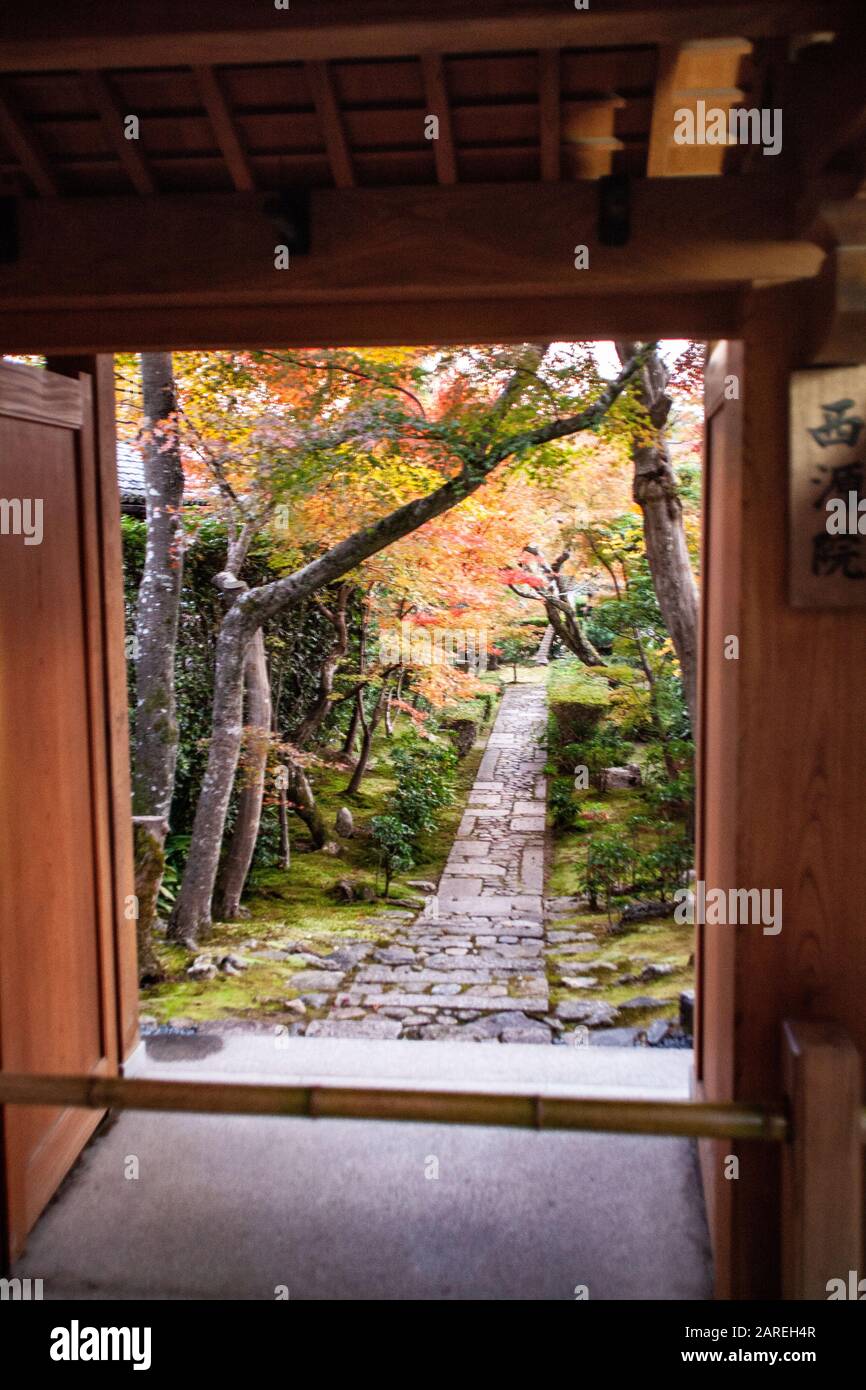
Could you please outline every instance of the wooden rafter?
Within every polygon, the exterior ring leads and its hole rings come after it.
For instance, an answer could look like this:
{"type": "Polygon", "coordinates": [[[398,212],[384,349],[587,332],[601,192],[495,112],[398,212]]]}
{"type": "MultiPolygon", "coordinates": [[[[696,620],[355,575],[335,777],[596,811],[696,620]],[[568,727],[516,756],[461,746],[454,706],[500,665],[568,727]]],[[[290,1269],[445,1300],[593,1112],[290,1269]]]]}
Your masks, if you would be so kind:
{"type": "Polygon", "coordinates": [[[315,61],[304,65],[322,131],[334,182],[337,188],[353,187],[356,181],[349,147],[340,110],[336,98],[330,73],[326,63],[315,61]]]}
{"type": "Polygon", "coordinates": [[[242,144],[233,118],[219,73],[209,66],[195,68],[194,72],[211,125],[236,190],[240,192],[250,192],[256,189],[256,181],[250,161],[242,144]]]}
{"type": "Polygon", "coordinates": [[[433,142],[438,182],[443,185],[456,184],[458,177],[456,153],[450,105],[442,55],[435,53],[424,53],[421,57],[424,85],[428,113],[437,116],[439,124],[438,138],[433,142]]]}
{"type": "Polygon", "coordinates": [[[291,9],[277,10],[273,5],[240,5],[234,0],[152,0],[141,6],[119,6],[115,0],[89,0],[87,5],[70,6],[67,0],[40,0],[40,5],[8,5],[3,24],[7,38],[0,43],[0,69],[11,71],[240,64],[418,55],[422,52],[516,52],[547,48],[610,47],[724,37],[745,33],[753,37],[836,30],[862,8],[861,0],[689,0],[613,0],[579,11],[560,0],[536,0],[532,5],[505,0],[408,0],[348,6],[343,0],[291,0],[291,9]]]}
{"type": "Polygon", "coordinates": [[[17,102],[7,86],[0,90],[0,131],[37,192],[43,196],[58,196],[60,189],[58,181],[35,133],[30,129],[19,110],[17,102]]]}
{"type": "Polygon", "coordinates": [[[675,90],[680,53],[679,44],[660,47],[654,92],[646,171],[648,177],[661,177],[665,175],[668,164],[668,156],[672,132],[673,94],[675,90]]]}
{"type": "Polygon", "coordinates": [[[148,195],[156,192],[156,185],[146,160],[137,146],[137,142],[126,138],[123,127],[125,115],[107,77],[101,71],[84,69],[79,76],[88,100],[98,114],[103,130],[124,168],[134,188],[139,194],[148,195]]]}
{"type": "Polygon", "coordinates": [[[539,52],[539,112],[540,134],[540,159],[541,177],[545,182],[558,181],[561,173],[561,114],[560,55],[558,49],[546,49],[539,52]]]}

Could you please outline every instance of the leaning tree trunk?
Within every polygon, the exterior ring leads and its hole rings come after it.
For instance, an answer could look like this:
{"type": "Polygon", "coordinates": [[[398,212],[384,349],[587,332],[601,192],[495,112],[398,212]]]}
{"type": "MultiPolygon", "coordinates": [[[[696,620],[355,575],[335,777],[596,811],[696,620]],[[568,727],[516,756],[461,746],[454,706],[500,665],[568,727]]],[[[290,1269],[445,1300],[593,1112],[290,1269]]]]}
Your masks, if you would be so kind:
{"type": "MultiPolygon", "coordinates": [[[[653,435],[649,440],[636,438],[632,448],[634,468],[633,495],[642,511],[647,559],[662,617],[679,660],[684,692],[693,732],[697,727],[698,596],[687,547],[681,505],[664,429],[672,403],[666,389],[669,372],[655,349],[637,378],[636,395],[648,413],[653,435]]],[[[630,361],[638,344],[617,342],[617,351],[622,362],[630,361]]]]}
{"type": "Polygon", "coordinates": [[[257,841],[261,820],[271,725],[271,697],[263,633],[260,628],[254,636],[247,651],[244,675],[246,703],[245,753],[242,761],[237,813],[230,846],[224,860],[217,888],[216,901],[217,916],[223,920],[233,920],[239,915],[241,899],[257,841]]]}
{"type": "Polygon", "coordinates": [[[141,356],[144,413],[147,431],[143,451],[146,504],[146,546],[144,568],[138,596],[133,794],[139,971],[142,980],[161,977],[153,946],[153,931],[164,867],[164,847],[174,783],[178,744],[175,690],[175,659],[183,568],[183,534],[181,514],[184,480],[175,424],[176,402],[171,353],[146,353],[141,356]]]}
{"type": "Polygon", "coordinates": [[[562,643],[587,666],[601,667],[606,664],[597,650],[584,633],[577,617],[566,603],[546,601],[545,607],[549,625],[562,643]]]}

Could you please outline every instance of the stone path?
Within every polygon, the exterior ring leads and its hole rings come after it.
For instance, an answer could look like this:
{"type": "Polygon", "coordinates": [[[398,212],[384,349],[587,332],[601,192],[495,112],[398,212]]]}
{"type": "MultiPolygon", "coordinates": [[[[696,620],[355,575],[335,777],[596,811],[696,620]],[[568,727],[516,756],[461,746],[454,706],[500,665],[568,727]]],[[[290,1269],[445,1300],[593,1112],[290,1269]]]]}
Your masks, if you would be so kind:
{"type": "Polygon", "coordinates": [[[546,723],[546,687],[523,684],[506,690],[437,893],[422,913],[383,948],[345,974],[327,1017],[308,1024],[306,1036],[354,1036],[550,1043],[548,984],[545,971],[543,911],[546,780],[542,772],[546,757],[540,742],[546,723]]]}

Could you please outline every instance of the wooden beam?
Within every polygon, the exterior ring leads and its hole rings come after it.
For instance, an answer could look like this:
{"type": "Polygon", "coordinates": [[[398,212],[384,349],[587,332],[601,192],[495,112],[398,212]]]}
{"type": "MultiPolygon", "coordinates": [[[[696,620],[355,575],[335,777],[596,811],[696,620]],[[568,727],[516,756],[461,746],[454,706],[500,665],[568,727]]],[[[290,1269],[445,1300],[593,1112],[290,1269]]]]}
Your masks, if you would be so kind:
{"type": "Polygon", "coordinates": [[[67,0],[41,0],[39,6],[8,6],[4,19],[5,38],[0,45],[0,70],[17,71],[261,63],[417,55],[421,52],[492,52],[679,42],[687,38],[724,38],[736,33],[757,37],[833,30],[858,11],[859,0],[614,0],[579,11],[559,0],[471,0],[436,0],[377,0],[350,8],[341,0],[292,0],[289,10],[277,10],[273,5],[239,6],[235,0],[149,0],[146,6],[118,7],[115,0],[90,0],[87,6],[70,6],[67,0]]]}
{"type": "Polygon", "coordinates": [[[738,338],[743,328],[743,296],[736,290],[701,293],[671,290],[658,294],[602,294],[584,298],[538,296],[519,299],[412,300],[411,306],[390,300],[371,304],[339,301],[310,304],[152,306],[136,309],[102,307],[67,310],[10,310],[0,315],[0,348],[8,353],[73,353],[271,347],[389,346],[399,344],[506,342],[673,338],[738,338]]]}
{"type": "Polygon", "coordinates": [[[322,130],[333,179],[337,188],[352,188],[355,182],[350,149],[347,141],[341,113],[336,98],[327,64],[323,62],[308,62],[305,66],[307,77],[322,130]]]}
{"type": "Polygon", "coordinates": [[[240,140],[219,74],[212,67],[199,67],[194,68],[194,74],[198,83],[206,110],[219,146],[230,173],[235,190],[242,192],[253,192],[257,184],[250,162],[240,140]]]}
{"type": "Polygon", "coordinates": [[[792,1139],[784,1148],[782,1198],[782,1299],[787,1300],[827,1300],[834,1280],[841,1282],[845,1297],[850,1297],[849,1271],[856,1270],[855,1283],[859,1280],[862,1263],[863,1154],[861,1136],[861,1104],[862,1070],[859,1053],[848,1033],[837,1024],[826,1022],[787,1021],[783,1027],[783,1072],[792,1139]]]}
{"type": "Polygon", "coordinates": [[[579,300],[595,294],[702,290],[808,278],[817,273],[825,253],[799,233],[794,202],[796,185],[766,176],[725,179],[724,190],[706,179],[638,180],[632,186],[631,239],[626,248],[604,246],[597,240],[598,188],[592,181],[550,184],[540,197],[537,183],[318,191],[311,198],[311,254],[293,256],[290,269],[275,269],[274,249],[283,239],[267,194],[181,195],[152,199],[145,220],[137,197],[22,200],[19,209],[20,259],[0,267],[0,299],[7,309],[142,308],[149,305],[362,302],[568,295],[579,300]],[[587,246],[590,268],[576,271],[574,245],[587,246]]]}
{"type": "Polygon", "coordinates": [[[673,108],[677,79],[677,72],[680,59],[680,45],[660,46],[654,92],[646,171],[648,177],[663,177],[667,173],[669,152],[673,134],[673,108]]]}
{"type": "Polygon", "coordinates": [[[542,180],[546,182],[557,182],[561,176],[561,108],[560,55],[558,49],[544,49],[539,52],[539,113],[540,135],[540,167],[542,180]]]}
{"type": "Polygon", "coordinates": [[[28,126],[20,112],[16,100],[6,87],[0,90],[0,131],[38,193],[46,197],[56,196],[60,191],[59,184],[35,134],[28,126]]]}
{"type": "Polygon", "coordinates": [[[107,78],[101,71],[85,69],[79,75],[86,96],[99,116],[105,134],[127,173],[134,188],[139,194],[148,195],[156,193],[156,186],[146,160],[137,147],[137,142],[126,138],[123,128],[125,115],[107,78]]]}
{"type": "Polygon", "coordinates": [[[427,112],[437,116],[439,124],[438,138],[433,142],[438,182],[444,185],[456,184],[458,177],[456,155],[449,99],[442,56],[434,53],[424,53],[421,57],[427,112]]]}

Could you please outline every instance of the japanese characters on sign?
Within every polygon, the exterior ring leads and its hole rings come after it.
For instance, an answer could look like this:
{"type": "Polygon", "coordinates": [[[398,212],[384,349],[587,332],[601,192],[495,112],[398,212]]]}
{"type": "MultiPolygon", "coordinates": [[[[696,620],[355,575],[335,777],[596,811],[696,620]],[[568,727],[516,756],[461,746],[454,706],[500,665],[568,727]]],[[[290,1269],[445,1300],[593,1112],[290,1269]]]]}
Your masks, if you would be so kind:
{"type": "Polygon", "coordinates": [[[794,374],[791,388],[790,535],[790,595],[794,606],[836,608],[866,605],[866,367],[805,370],[794,374]]]}

